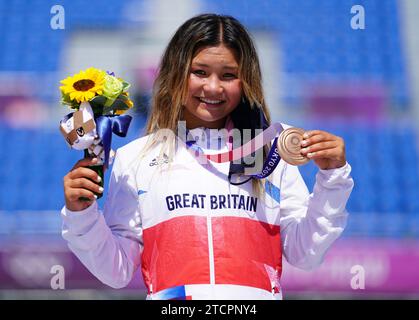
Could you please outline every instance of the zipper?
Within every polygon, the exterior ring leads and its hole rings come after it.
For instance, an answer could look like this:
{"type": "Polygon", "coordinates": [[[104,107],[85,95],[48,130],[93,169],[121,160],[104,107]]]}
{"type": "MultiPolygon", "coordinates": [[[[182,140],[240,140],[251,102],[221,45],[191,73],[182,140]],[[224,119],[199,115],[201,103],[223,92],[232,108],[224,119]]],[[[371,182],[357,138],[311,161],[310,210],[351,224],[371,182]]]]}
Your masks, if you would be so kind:
{"type": "Polygon", "coordinates": [[[210,210],[207,215],[207,223],[208,241],[209,259],[210,279],[210,284],[213,285],[215,284],[215,280],[214,261],[214,256],[213,239],[212,230],[211,215],[210,210]]]}
{"type": "Polygon", "coordinates": [[[149,287],[149,291],[148,298],[149,296],[148,300],[153,300],[153,288],[151,283],[150,283],[149,287]]]}

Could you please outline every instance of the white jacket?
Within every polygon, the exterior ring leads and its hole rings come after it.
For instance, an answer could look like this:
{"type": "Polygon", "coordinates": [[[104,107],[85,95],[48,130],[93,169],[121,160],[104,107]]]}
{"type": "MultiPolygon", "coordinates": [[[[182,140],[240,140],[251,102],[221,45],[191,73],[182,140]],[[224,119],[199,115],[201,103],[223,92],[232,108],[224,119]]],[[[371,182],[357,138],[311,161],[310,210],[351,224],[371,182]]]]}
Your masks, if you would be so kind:
{"type": "MultiPolygon", "coordinates": [[[[282,299],[280,280],[283,254],[289,263],[297,267],[309,270],[319,265],[328,249],[344,230],[347,218],[345,207],[353,186],[349,164],[337,169],[318,171],[313,193],[309,193],[297,167],[287,164],[282,159],[270,178],[272,189],[268,188],[264,199],[253,197],[251,182],[238,186],[230,185],[227,179],[230,163],[199,164],[186,148],[180,148],[170,164],[164,163],[160,170],[157,162],[166,162],[165,158],[159,158],[160,147],[156,147],[141,158],[141,151],[149,136],[136,140],[118,149],[111,175],[108,193],[103,214],[99,210],[96,202],[81,212],[72,212],[64,207],[62,211],[63,225],[62,235],[68,242],[69,247],[85,266],[102,282],[114,288],[126,287],[140,263],[149,299],[282,299]],[[271,191],[280,191],[280,198],[274,196],[271,191]]],[[[222,149],[212,150],[198,140],[198,145],[208,154],[228,151],[224,141],[222,149]]]]}

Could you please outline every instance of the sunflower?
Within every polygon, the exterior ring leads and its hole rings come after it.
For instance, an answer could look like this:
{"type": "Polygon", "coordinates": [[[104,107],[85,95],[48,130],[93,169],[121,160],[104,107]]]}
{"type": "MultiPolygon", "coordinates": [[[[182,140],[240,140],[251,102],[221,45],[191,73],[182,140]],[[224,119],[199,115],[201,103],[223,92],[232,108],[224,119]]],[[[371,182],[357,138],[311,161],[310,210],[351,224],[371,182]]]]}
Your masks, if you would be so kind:
{"type": "Polygon", "coordinates": [[[101,70],[94,68],[89,68],[71,77],[68,77],[60,82],[64,85],[59,88],[64,96],[69,96],[70,100],[75,100],[78,104],[84,101],[88,101],[97,95],[101,95],[103,92],[104,83],[105,79],[105,73],[101,70]]]}

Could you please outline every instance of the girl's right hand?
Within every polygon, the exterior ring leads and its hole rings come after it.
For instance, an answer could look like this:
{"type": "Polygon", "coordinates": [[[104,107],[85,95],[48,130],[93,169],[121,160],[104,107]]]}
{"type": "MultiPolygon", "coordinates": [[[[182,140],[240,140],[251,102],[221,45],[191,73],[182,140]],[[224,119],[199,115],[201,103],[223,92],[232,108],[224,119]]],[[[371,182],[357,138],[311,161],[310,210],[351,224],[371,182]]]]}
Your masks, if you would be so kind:
{"type": "Polygon", "coordinates": [[[78,161],[69,173],[63,178],[65,201],[66,208],[72,211],[80,211],[86,209],[93,203],[96,198],[95,193],[102,193],[104,189],[94,182],[92,181],[100,182],[101,180],[100,176],[94,171],[85,166],[93,165],[97,163],[97,158],[86,158],[78,161]]]}

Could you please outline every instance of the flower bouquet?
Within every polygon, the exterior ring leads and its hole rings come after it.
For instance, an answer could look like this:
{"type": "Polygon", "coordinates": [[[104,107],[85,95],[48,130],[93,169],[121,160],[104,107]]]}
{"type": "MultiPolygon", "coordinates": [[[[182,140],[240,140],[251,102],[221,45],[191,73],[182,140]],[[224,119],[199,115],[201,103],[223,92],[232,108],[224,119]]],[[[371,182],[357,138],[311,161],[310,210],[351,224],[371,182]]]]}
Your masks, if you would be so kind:
{"type": "MultiPolygon", "coordinates": [[[[122,79],[116,77],[114,73],[107,72],[94,68],[89,68],[61,81],[62,86],[60,88],[62,98],[61,103],[68,106],[75,111],[67,115],[60,121],[60,130],[68,144],[72,148],[78,150],[84,150],[84,157],[96,157],[98,160],[97,165],[88,167],[97,172],[101,178],[101,185],[103,188],[104,175],[104,171],[112,160],[114,153],[111,149],[111,145],[112,133],[122,137],[126,136],[132,117],[123,113],[133,107],[133,103],[129,97],[128,89],[130,85],[122,79]]],[[[96,194],[97,198],[101,198],[101,194],[96,194]]]]}

